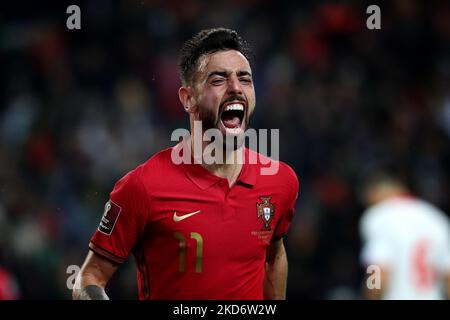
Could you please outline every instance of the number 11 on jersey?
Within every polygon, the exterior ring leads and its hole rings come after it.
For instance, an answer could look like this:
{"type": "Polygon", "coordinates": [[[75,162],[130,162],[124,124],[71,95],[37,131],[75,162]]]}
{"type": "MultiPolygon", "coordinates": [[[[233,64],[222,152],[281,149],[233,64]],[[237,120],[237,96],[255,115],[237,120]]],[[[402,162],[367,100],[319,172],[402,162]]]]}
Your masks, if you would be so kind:
{"type": "MultiPolygon", "coordinates": [[[[195,232],[190,232],[190,238],[196,240],[196,258],[195,273],[201,273],[202,271],[203,247],[203,239],[200,234],[195,232]]],[[[175,232],[173,236],[179,240],[180,253],[179,258],[179,272],[185,272],[186,256],[186,239],[183,234],[179,232],[175,232]]]]}

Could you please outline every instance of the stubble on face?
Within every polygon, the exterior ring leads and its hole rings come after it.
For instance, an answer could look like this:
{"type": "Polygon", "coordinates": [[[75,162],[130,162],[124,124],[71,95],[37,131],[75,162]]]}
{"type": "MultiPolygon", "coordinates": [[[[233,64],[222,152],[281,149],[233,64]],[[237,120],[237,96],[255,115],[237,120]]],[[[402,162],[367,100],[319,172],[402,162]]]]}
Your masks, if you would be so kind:
{"type": "Polygon", "coordinates": [[[215,110],[209,106],[203,105],[199,102],[202,100],[201,92],[202,88],[206,85],[206,78],[201,77],[205,72],[207,66],[211,57],[211,54],[204,54],[199,58],[197,71],[193,78],[193,89],[194,91],[198,109],[198,117],[197,121],[201,121],[203,131],[214,128],[218,128],[219,123],[219,119],[215,110]]]}
{"type": "Polygon", "coordinates": [[[196,70],[191,79],[191,87],[193,90],[194,101],[196,107],[196,111],[193,115],[193,121],[201,121],[202,129],[202,134],[211,129],[216,130],[220,133],[212,135],[212,141],[218,148],[223,147],[224,155],[226,150],[236,150],[244,145],[245,141],[245,133],[249,126],[253,113],[255,104],[254,89],[251,74],[251,69],[246,58],[239,52],[235,52],[231,51],[222,51],[206,54],[200,57],[198,61],[196,70]],[[226,105],[240,102],[244,107],[244,113],[236,115],[223,114],[226,105]],[[210,74],[223,74],[225,78],[225,84],[216,86],[212,84],[214,78],[211,78],[210,74]],[[231,118],[235,121],[235,117],[239,117],[239,125],[240,129],[237,133],[228,132],[231,118]],[[237,77],[239,82],[240,88],[229,88],[229,77],[237,77]],[[228,122],[226,126],[223,121],[226,119],[228,122]]]}
{"type": "Polygon", "coordinates": [[[254,112],[254,107],[249,105],[250,101],[247,101],[245,95],[234,95],[225,97],[221,100],[217,109],[211,108],[211,105],[204,105],[200,102],[202,99],[202,90],[206,85],[207,77],[201,77],[206,74],[206,69],[213,53],[209,54],[206,54],[200,57],[198,64],[197,71],[193,77],[193,88],[198,108],[198,116],[195,120],[202,121],[204,130],[207,130],[213,128],[219,128],[220,117],[223,107],[227,102],[238,101],[244,102],[247,106],[245,112],[244,121],[245,129],[249,129],[249,124],[254,112]]]}

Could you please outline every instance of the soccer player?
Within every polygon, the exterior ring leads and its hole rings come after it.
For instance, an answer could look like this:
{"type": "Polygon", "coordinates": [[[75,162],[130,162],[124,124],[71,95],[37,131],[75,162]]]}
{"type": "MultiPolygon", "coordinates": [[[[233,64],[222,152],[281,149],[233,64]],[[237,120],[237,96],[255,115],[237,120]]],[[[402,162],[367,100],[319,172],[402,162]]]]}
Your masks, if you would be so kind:
{"type": "Polygon", "coordinates": [[[363,239],[362,262],[367,266],[371,265],[377,268],[367,269],[372,271],[366,282],[365,298],[370,299],[401,300],[423,300],[427,299],[436,300],[445,298],[445,291],[450,298],[450,224],[447,216],[434,206],[412,195],[401,178],[388,171],[374,173],[368,180],[364,192],[366,202],[370,206],[364,213],[360,221],[360,231],[363,239]],[[380,277],[378,285],[376,280],[373,276],[380,277]]]}
{"type": "Polygon", "coordinates": [[[15,278],[12,274],[2,267],[0,265],[0,300],[16,300],[20,299],[20,292],[18,284],[15,278]]]}
{"type": "MultiPolygon", "coordinates": [[[[264,164],[234,161],[230,163],[174,163],[172,155],[178,153],[184,142],[160,152],[119,180],[112,191],[99,227],[92,237],[89,246],[90,250],[82,267],[73,294],[74,299],[109,299],[104,289],[112,275],[130,254],[134,255],[138,271],[139,299],[285,299],[288,264],[283,240],[293,216],[299,185],[294,171],[284,163],[278,162],[278,173],[271,175],[261,174],[264,164]]],[[[255,93],[247,46],[236,32],[228,29],[219,28],[204,30],[185,43],[181,51],[179,65],[182,85],[178,92],[179,98],[190,119],[191,133],[200,121],[203,130],[216,129],[223,137],[241,135],[246,130],[255,107],[255,93]]],[[[241,150],[247,158],[257,153],[236,142],[225,156],[235,160],[241,150]]],[[[202,142],[199,146],[206,152],[206,144],[202,142]]],[[[197,142],[193,134],[192,145],[197,142]]]]}

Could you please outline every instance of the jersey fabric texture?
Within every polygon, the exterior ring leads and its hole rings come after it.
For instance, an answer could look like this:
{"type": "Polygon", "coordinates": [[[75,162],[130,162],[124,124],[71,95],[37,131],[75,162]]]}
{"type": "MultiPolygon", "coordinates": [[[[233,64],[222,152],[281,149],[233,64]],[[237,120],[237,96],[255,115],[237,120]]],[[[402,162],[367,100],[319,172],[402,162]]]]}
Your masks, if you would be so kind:
{"type": "MultiPolygon", "coordinates": [[[[261,175],[262,164],[244,164],[236,183],[230,188],[227,180],[214,175],[198,164],[174,164],[170,159],[174,147],[160,152],[119,180],[112,191],[99,227],[92,237],[89,246],[91,250],[117,263],[123,263],[130,254],[134,255],[138,271],[139,299],[263,299],[263,284],[267,246],[285,235],[292,220],[299,187],[296,175],[288,165],[280,162],[277,175],[261,175]]],[[[246,156],[254,152],[246,149],[246,156]]]]}
{"type": "Polygon", "coordinates": [[[419,199],[411,197],[397,197],[382,202],[370,208],[363,214],[360,224],[360,229],[364,244],[361,257],[362,261],[365,265],[376,265],[388,267],[390,279],[385,288],[384,299],[390,300],[411,299],[409,300],[443,299],[443,275],[450,271],[450,228],[448,219],[445,214],[430,204],[419,199]]]}

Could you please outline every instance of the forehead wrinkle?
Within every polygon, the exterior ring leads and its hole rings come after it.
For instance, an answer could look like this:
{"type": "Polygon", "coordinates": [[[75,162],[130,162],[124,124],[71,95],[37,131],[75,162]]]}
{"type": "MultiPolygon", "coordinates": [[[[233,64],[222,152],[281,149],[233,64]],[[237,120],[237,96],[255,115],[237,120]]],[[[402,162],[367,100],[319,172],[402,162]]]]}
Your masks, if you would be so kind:
{"type": "MultiPolygon", "coordinates": [[[[234,51],[232,50],[223,51],[207,53],[202,54],[198,59],[197,64],[197,68],[192,78],[196,83],[195,79],[201,80],[195,84],[199,85],[207,81],[208,77],[208,74],[206,74],[206,70],[212,59],[214,55],[229,51],[234,51]]],[[[246,63],[245,63],[236,70],[230,70],[226,68],[222,67],[218,67],[217,70],[211,70],[214,71],[218,71],[227,73],[227,76],[235,72],[238,77],[240,73],[247,73],[252,77],[251,67],[248,62],[244,55],[238,51],[236,52],[243,57],[246,63]]]]}

